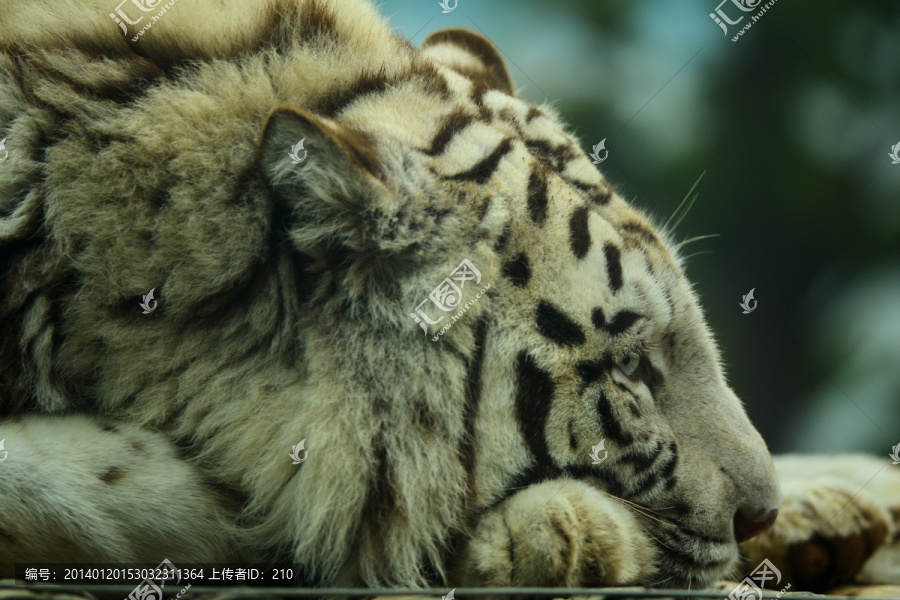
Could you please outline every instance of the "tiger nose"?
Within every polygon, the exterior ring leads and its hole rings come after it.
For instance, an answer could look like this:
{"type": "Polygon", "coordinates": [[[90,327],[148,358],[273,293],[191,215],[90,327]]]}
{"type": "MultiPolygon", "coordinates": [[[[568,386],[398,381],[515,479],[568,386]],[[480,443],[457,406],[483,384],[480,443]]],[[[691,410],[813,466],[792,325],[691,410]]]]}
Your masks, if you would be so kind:
{"type": "Polygon", "coordinates": [[[736,542],[740,543],[756,536],[771,528],[775,521],[778,513],[778,509],[774,509],[762,515],[755,518],[748,518],[740,508],[736,513],[734,519],[734,527],[736,542]]]}

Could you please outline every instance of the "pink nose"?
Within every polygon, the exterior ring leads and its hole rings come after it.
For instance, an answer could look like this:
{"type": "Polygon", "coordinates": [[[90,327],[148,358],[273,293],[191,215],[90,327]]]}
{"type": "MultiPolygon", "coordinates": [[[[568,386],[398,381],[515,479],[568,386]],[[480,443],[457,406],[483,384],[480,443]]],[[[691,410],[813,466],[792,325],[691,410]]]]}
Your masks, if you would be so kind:
{"type": "Polygon", "coordinates": [[[778,509],[773,509],[760,517],[753,519],[746,517],[739,509],[734,518],[734,527],[736,542],[740,543],[756,536],[771,528],[775,521],[778,513],[778,509]]]}

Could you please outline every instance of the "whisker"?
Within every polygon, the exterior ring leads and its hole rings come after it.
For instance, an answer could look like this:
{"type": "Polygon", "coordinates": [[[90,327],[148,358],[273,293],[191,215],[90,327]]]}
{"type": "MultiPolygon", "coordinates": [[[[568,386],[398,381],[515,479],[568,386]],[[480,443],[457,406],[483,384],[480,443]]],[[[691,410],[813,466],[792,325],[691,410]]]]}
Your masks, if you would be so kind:
{"type": "Polygon", "coordinates": [[[598,490],[602,493],[608,496],[616,501],[651,513],[654,512],[653,509],[638,504],[620,497],[614,495],[602,490],[598,490]]]}
{"type": "Polygon", "coordinates": [[[683,220],[691,210],[699,195],[695,193],[691,198],[690,201],[682,213],[675,222],[672,226],[672,231],[675,231],[683,220]]]}
{"type": "Polygon", "coordinates": [[[685,263],[686,262],[691,258],[695,256],[707,254],[712,254],[715,252],[711,250],[706,250],[708,251],[701,251],[693,253],[687,256],[683,259],[685,263]]]}
{"type": "Polygon", "coordinates": [[[650,582],[647,585],[647,587],[655,586],[659,586],[664,584],[673,579],[674,579],[675,575],[673,575],[668,578],[662,581],[650,582]]]}
{"type": "Polygon", "coordinates": [[[716,237],[720,237],[721,234],[707,234],[709,235],[696,236],[683,241],[677,244],[676,247],[680,248],[690,243],[716,237]]]}
{"type": "Polygon", "coordinates": [[[604,494],[623,504],[623,505],[644,517],[658,522],[661,524],[671,527],[678,528],[677,524],[664,520],[653,515],[653,509],[648,508],[629,501],[600,490],[604,494]]]}
{"type": "MultiPolygon", "coordinates": [[[[667,233],[677,228],[678,225],[690,209],[693,204],[693,199],[690,203],[683,215],[681,215],[673,226],[671,230],[668,228],[669,224],[676,216],[687,201],[707,172],[705,170],[695,182],[684,198],[663,226],[662,230],[667,233]]],[[[694,200],[697,199],[695,195],[694,200]]]]}
{"type": "Polygon", "coordinates": [[[644,533],[652,538],[663,547],[667,548],[673,552],[680,555],[684,555],[684,553],[677,550],[660,541],[660,540],[651,533],[644,528],[644,533]]]}

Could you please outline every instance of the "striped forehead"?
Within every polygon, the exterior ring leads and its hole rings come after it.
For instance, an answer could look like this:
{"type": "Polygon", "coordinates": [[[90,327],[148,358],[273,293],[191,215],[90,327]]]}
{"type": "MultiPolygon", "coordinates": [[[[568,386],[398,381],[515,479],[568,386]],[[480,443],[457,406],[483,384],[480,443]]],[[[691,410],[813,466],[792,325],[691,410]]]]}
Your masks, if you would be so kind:
{"type": "Polygon", "coordinates": [[[544,247],[518,248],[504,267],[504,273],[518,275],[513,284],[527,294],[526,302],[535,305],[534,326],[537,333],[557,347],[575,349],[584,345],[597,334],[611,342],[626,341],[635,337],[665,330],[675,317],[671,289],[674,273],[647,248],[629,241],[594,212],[580,208],[571,213],[568,239],[561,243],[547,243],[544,247]],[[521,274],[528,270],[527,280],[521,274]]]}
{"type": "Polygon", "coordinates": [[[478,183],[478,193],[507,204],[510,247],[505,271],[519,287],[535,286],[551,306],[571,307],[582,315],[577,320],[586,323],[599,320],[596,307],[606,307],[605,322],[614,332],[626,322],[614,316],[639,302],[642,297],[666,294],[665,286],[655,280],[653,263],[661,263],[666,271],[678,270],[652,226],[618,197],[571,135],[567,134],[551,107],[536,107],[501,92],[477,87],[467,78],[445,70],[440,74],[445,77],[452,101],[440,100],[427,88],[415,79],[354,103],[341,117],[373,134],[375,139],[399,141],[403,149],[424,158],[421,184],[449,189],[460,183],[478,183]]]}

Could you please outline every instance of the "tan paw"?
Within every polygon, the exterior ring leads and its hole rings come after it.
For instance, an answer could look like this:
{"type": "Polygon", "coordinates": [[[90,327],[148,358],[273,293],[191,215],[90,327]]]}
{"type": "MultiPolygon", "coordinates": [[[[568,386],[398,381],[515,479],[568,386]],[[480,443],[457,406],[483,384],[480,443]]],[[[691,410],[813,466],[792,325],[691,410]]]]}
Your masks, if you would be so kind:
{"type": "Polygon", "coordinates": [[[774,526],[767,532],[742,544],[750,569],[766,557],[782,571],[782,582],[790,582],[795,589],[822,592],[840,584],[852,582],[870,556],[887,541],[892,526],[889,514],[870,500],[863,492],[841,482],[790,482],[782,485],[784,502],[774,526]]]}
{"type": "Polygon", "coordinates": [[[654,552],[651,539],[643,534],[632,514],[618,503],[583,482],[571,480],[554,480],[532,486],[516,494],[482,517],[460,560],[457,571],[464,585],[496,586],[546,586],[623,585],[645,580],[651,575],[654,552]]]}

